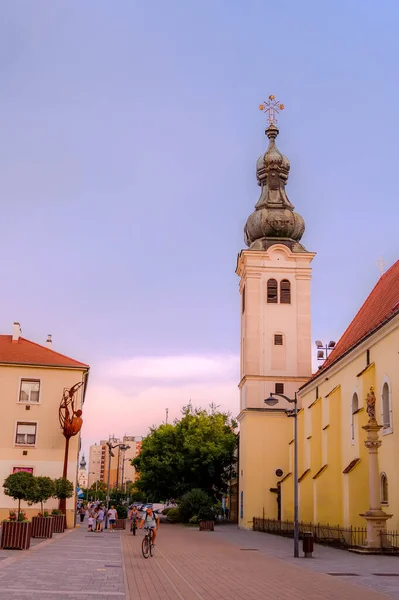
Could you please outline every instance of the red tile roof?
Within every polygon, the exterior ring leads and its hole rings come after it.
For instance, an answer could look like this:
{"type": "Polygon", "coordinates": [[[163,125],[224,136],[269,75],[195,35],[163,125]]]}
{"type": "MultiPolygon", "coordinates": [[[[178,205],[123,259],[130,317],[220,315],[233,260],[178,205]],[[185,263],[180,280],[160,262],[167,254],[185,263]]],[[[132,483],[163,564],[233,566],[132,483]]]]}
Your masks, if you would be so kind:
{"type": "Polygon", "coordinates": [[[15,364],[60,367],[77,368],[87,369],[89,366],[54,351],[44,346],[39,345],[24,338],[20,337],[18,341],[12,341],[12,335],[0,335],[0,364],[15,364]]]}
{"type": "Polygon", "coordinates": [[[321,368],[315,373],[311,379],[315,378],[337,361],[385,322],[399,312],[399,259],[386,273],[382,275],[366,300],[350,324],[321,368]]]}

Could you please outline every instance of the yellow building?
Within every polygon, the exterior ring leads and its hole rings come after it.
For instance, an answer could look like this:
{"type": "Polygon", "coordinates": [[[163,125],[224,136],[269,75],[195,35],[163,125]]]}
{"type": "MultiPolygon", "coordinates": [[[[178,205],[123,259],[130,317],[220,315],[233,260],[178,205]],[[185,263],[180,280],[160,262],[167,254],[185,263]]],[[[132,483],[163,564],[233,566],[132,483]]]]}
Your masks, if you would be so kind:
{"type": "MultiPolygon", "coordinates": [[[[399,530],[399,477],[396,462],[399,451],[399,375],[398,362],[399,340],[399,260],[383,275],[321,368],[300,390],[301,411],[299,415],[299,498],[300,520],[349,526],[365,526],[365,520],[360,515],[369,509],[369,455],[365,445],[366,433],[363,428],[369,420],[365,408],[365,398],[373,386],[376,400],[376,420],[382,427],[380,431],[381,446],[378,451],[380,500],[381,505],[391,517],[386,524],[388,529],[399,530]]],[[[293,520],[293,481],[291,476],[282,482],[282,519],[293,520]]],[[[292,455],[292,444],[285,450],[292,455]]]]}
{"type": "MultiPolygon", "coordinates": [[[[77,401],[78,408],[82,408],[87,385],[89,366],[51,350],[51,336],[47,340],[47,346],[41,346],[22,337],[19,323],[14,323],[13,335],[0,335],[0,373],[2,404],[2,417],[0,421],[0,482],[12,473],[22,470],[38,475],[54,478],[62,477],[65,447],[65,439],[59,424],[58,411],[64,388],[69,388],[81,381],[85,384],[78,390],[77,401]]],[[[68,479],[73,482],[76,489],[80,435],[70,439],[68,470],[68,479]]],[[[15,500],[3,494],[3,489],[0,485],[0,520],[8,517],[8,510],[16,507],[15,500]]],[[[72,526],[74,522],[75,497],[67,500],[67,525],[72,526]]],[[[39,507],[22,506],[28,516],[37,514],[39,507]]],[[[58,508],[58,501],[52,499],[46,504],[46,508],[58,508]]]]}

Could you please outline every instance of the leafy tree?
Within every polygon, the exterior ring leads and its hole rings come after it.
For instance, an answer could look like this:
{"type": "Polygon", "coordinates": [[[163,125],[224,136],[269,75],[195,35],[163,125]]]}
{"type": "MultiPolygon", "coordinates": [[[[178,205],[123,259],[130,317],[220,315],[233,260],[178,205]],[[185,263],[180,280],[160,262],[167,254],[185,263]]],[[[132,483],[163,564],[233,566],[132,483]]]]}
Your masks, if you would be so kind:
{"type": "Polygon", "coordinates": [[[37,493],[37,487],[36,478],[30,473],[21,471],[10,475],[6,478],[3,484],[4,492],[7,495],[18,501],[18,516],[20,513],[20,508],[21,500],[32,502],[37,493]]]}
{"type": "Polygon", "coordinates": [[[218,412],[214,407],[209,411],[195,408],[190,404],[182,408],[182,418],[171,424],[163,424],[156,428],[151,428],[150,433],[143,441],[140,454],[132,462],[141,477],[134,485],[150,498],[156,501],[173,497],[179,497],[194,488],[201,488],[210,496],[218,497],[227,489],[230,476],[234,476],[232,470],[234,451],[237,445],[236,424],[227,413],[218,412]]]}
{"type": "Polygon", "coordinates": [[[58,499],[63,499],[72,498],[74,491],[74,487],[73,483],[66,478],[62,477],[54,480],[54,497],[58,499]]]}
{"type": "Polygon", "coordinates": [[[192,517],[197,516],[201,513],[207,510],[210,511],[212,506],[212,501],[208,494],[202,489],[195,488],[181,496],[179,507],[179,513],[183,522],[188,522],[192,517]]]}
{"type": "Polygon", "coordinates": [[[55,492],[55,488],[54,481],[50,477],[44,476],[38,476],[34,478],[36,483],[34,494],[32,494],[31,502],[32,504],[41,503],[41,512],[43,515],[43,504],[50,498],[54,496],[55,492]]]}

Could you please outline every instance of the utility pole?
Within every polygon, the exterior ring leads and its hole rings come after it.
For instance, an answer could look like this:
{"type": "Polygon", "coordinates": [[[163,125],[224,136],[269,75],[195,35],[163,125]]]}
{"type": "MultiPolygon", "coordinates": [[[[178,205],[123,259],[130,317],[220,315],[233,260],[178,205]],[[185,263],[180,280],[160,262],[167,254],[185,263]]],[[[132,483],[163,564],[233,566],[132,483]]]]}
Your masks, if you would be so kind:
{"type": "Polygon", "coordinates": [[[165,409],[166,415],[166,424],[168,424],[168,412],[169,412],[168,408],[165,409]]]}

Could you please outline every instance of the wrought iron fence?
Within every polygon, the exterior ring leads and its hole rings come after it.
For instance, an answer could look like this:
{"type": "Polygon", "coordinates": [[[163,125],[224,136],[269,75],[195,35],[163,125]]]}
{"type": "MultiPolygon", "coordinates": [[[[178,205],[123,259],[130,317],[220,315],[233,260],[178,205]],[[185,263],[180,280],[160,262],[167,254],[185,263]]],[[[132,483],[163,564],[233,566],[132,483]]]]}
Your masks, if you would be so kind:
{"type": "Polygon", "coordinates": [[[381,533],[381,545],[384,551],[388,553],[395,553],[395,554],[399,553],[399,532],[395,531],[385,531],[381,533]]]}
{"type": "MultiPolygon", "coordinates": [[[[299,534],[302,539],[304,532],[311,532],[316,543],[323,544],[340,548],[350,548],[363,546],[365,542],[367,532],[366,528],[356,527],[345,528],[338,526],[332,526],[328,524],[320,524],[299,522],[299,534]]],[[[260,531],[286,537],[294,537],[294,523],[290,521],[280,521],[273,519],[253,518],[253,527],[254,531],[260,531]]],[[[396,534],[396,544],[399,540],[399,534],[396,534]]]]}

